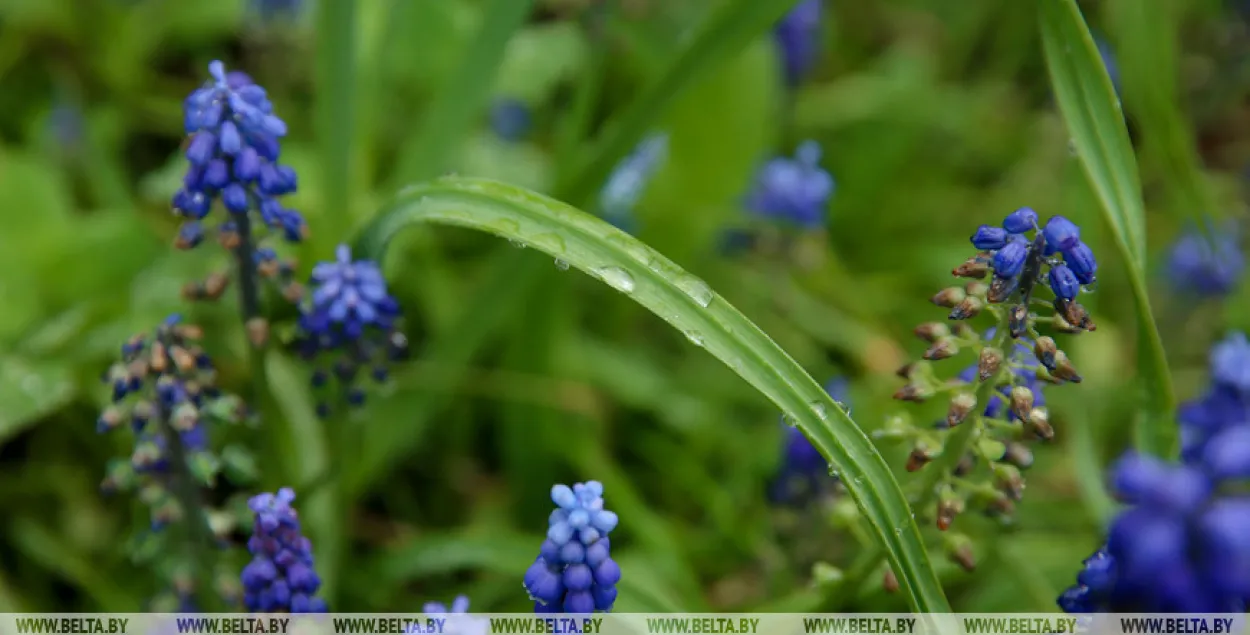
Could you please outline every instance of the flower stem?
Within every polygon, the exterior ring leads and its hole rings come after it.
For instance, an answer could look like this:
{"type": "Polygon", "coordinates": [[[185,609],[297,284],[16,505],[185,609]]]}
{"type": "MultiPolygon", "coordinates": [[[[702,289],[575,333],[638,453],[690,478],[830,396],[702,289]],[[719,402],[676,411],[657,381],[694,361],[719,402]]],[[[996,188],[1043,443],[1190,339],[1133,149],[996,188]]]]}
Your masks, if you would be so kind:
{"type": "Polygon", "coordinates": [[[195,585],[194,596],[199,611],[214,612],[219,606],[218,596],[215,591],[213,554],[216,550],[216,540],[207,516],[204,511],[199,491],[189,465],[189,458],[181,436],[171,423],[170,412],[160,412],[159,425],[166,444],[168,459],[173,471],[173,492],[182,510],[188,541],[188,549],[194,570],[195,585]]]}
{"type": "MultiPolygon", "coordinates": [[[[256,245],[252,230],[251,220],[247,214],[234,215],[239,243],[232,249],[238,270],[240,311],[248,343],[250,364],[252,372],[247,402],[260,410],[268,397],[268,384],[264,352],[268,337],[268,325],[257,320],[263,320],[258,268],[255,259],[256,245]]],[[[272,446],[278,442],[270,436],[269,442],[272,446]]],[[[282,456],[274,451],[270,456],[282,456]]],[[[271,431],[277,427],[270,426],[271,431]]]]}

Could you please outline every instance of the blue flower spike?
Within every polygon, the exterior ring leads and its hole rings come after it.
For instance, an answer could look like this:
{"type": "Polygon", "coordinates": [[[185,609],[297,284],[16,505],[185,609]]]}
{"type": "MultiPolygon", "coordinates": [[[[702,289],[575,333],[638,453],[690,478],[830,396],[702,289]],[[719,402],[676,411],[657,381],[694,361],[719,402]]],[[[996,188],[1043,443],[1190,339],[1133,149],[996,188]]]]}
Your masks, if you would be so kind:
{"type": "Polygon", "coordinates": [[[552,488],[551,498],[557,507],[550,516],[546,540],[542,544],[539,556],[524,575],[524,586],[535,605],[535,613],[563,613],[586,614],[598,611],[611,611],[617,596],[616,586],[621,576],[621,569],[611,557],[609,535],[618,523],[617,515],[604,508],[603,485],[595,480],[571,486],[557,485],[552,488]]]}
{"type": "Polygon", "coordinates": [[[253,534],[248,542],[248,549],[254,559],[242,569],[240,577],[244,590],[244,604],[250,612],[327,613],[325,601],[316,597],[321,581],[315,570],[310,541],[303,536],[297,512],[291,505],[295,498],[294,490],[282,487],[277,493],[262,493],[250,499],[248,505],[254,515],[253,534]]]}
{"type": "Polygon", "coordinates": [[[762,218],[781,222],[806,230],[813,230],[824,226],[829,202],[835,190],[834,178],[819,164],[823,150],[817,142],[809,140],[799,145],[794,157],[777,157],[764,164],[757,174],[753,189],[746,197],[746,206],[749,211],[762,218]]]}
{"type": "Polygon", "coordinates": [[[216,474],[209,468],[214,461],[197,459],[208,454],[208,425],[214,420],[238,420],[245,414],[240,401],[220,393],[215,386],[216,375],[212,361],[198,344],[203,332],[199,327],[183,323],[180,315],[170,315],[151,335],[136,335],[121,346],[121,358],[101,378],[110,386],[112,402],[97,419],[97,432],[104,433],[127,425],[135,436],[135,446],[129,462],[114,462],[101,486],[106,493],[142,488],[151,507],[153,527],[159,529],[180,516],[181,511],[171,488],[178,472],[187,472],[205,485],[211,485],[216,474]],[[184,464],[174,464],[179,455],[184,464]]]}
{"type": "MultiPolygon", "coordinates": [[[[303,215],[282,205],[280,198],[297,190],[297,175],[291,167],[279,163],[280,139],[287,134],[286,124],[275,113],[266,91],[242,72],[227,72],[222,61],[209,63],[210,81],[190,94],[184,102],[184,127],[187,137],[184,153],[189,165],[180,188],[172,198],[173,211],[184,219],[175,243],[178,248],[191,249],[201,244],[206,234],[205,224],[217,204],[226,211],[216,227],[218,242],[236,256],[240,277],[265,278],[291,301],[297,301],[302,291],[293,278],[293,262],[281,260],[271,251],[259,247],[261,228],[297,243],[309,235],[303,215]]],[[[216,274],[208,280],[187,285],[182,292],[187,300],[216,300],[231,280],[224,274],[216,274]]],[[[257,304],[258,297],[254,279],[243,283],[246,304],[257,304]]],[[[261,331],[262,325],[249,323],[249,331],[261,331]]],[[[255,343],[266,333],[250,333],[255,343]]]]}
{"type": "MultiPolygon", "coordinates": [[[[390,363],[405,359],[408,354],[408,341],[399,328],[401,312],[398,302],[390,295],[385,278],[375,261],[353,260],[349,246],[341,245],[336,250],[336,260],[318,263],[312,271],[310,285],[311,292],[301,305],[297,335],[292,346],[304,359],[317,365],[311,380],[315,388],[326,388],[332,375],[345,390],[348,405],[357,406],[364,404],[365,394],[355,381],[362,367],[367,367],[374,380],[381,383],[388,379],[390,363]]],[[[324,416],[330,412],[329,405],[323,401],[318,406],[318,412],[324,416]]]]}
{"type": "Polygon", "coordinates": [[[816,61],[819,53],[821,22],[823,11],[823,0],[802,0],[785,16],[780,20],[774,29],[774,37],[783,65],[784,74],[788,85],[795,86],[805,77],[816,61]]]}

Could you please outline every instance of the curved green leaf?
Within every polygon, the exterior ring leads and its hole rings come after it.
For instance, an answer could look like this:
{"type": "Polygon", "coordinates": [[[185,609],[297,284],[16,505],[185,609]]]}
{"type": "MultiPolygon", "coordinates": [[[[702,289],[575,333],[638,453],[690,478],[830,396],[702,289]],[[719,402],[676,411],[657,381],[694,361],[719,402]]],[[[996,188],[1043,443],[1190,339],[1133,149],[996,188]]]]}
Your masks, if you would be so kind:
{"type": "Polygon", "coordinates": [[[1146,384],[1145,409],[1138,432],[1138,446],[1144,451],[1161,456],[1174,456],[1178,451],[1177,429],[1172,420],[1175,398],[1162,342],[1150,307],[1145,278],[1146,226],[1139,175],[1121,106],[1093,39],[1075,0],[1039,0],[1042,40],[1055,96],[1084,169],[1099,200],[1104,219],[1110,228],[1131,283],[1138,326],[1138,370],[1146,384]]]}
{"type": "Polygon", "coordinates": [[[406,227],[425,222],[460,226],[488,232],[534,247],[609,284],[655,313],[730,367],[785,412],[844,476],[844,483],[888,553],[894,571],[918,612],[946,612],[950,610],[902,491],[886,463],[866,435],[809,375],[762,331],[704,283],[640,241],[602,221],[540,194],[497,182],[465,178],[446,178],[405,189],[365,229],[354,245],[361,257],[381,260],[390,240],[406,227]]]}

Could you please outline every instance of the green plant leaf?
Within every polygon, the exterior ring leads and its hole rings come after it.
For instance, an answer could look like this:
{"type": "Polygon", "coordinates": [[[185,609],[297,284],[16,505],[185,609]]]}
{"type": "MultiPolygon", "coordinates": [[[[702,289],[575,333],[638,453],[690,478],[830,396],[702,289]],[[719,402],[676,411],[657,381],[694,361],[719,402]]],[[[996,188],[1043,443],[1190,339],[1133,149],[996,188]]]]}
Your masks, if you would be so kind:
{"type": "Polygon", "coordinates": [[[523,242],[601,280],[643,305],[730,367],[774,403],[811,439],[814,445],[846,476],[844,483],[886,551],[901,586],[918,612],[949,612],[949,607],[903,492],[877,449],[835,401],[763,332],[705,284],[641,242],[602,221],[545,196],[498,182],[464,178],[447,178],[405,189],[366,227],[355,243],[360,256],[380,261],[392,237],[409,226],[427,222],[471,228],[523,242]]]}
{"type": "Polygon", "coordinates": [[[321,216],[322,230],[330,235],[339,235],[351,225],[350,214],[353,139],[356,120],[356,43],[357,3],[353,0],[325,0],[318,3],[316,65],[318,89],[316,107],[317,134],[322,144],[320,182],[323,194],[321,201],[324,206],[321,216]]]}
{"type": "Polygon", "coordinates": [[[1120,104],[1096,46],[1075,0],[1039,0],[1042,41],[1056,99],[1090,183],[1099,200],[1103,216],[1113,235],[1121,260],[1130,280],[1138,327],[1138,371],[1145,383],[1144,412],[1139,423],[1137,444],[1143,451],[1160,456],[1175,456],[1179,450],[1176,427],[1172,420],[1175,398],[1162,342],[1150,307],[1145,276],[1146,267],[1145,216],[1137,167],[1120,104]]]}
{"type": "Polygon", "coordinates": [[[0,445],[29,426],[34,424],[42,417],[66,405],[75,397],[77,392],[71,368],[62,362],[28,360],[15,357],[0,358],[0,445]]]}

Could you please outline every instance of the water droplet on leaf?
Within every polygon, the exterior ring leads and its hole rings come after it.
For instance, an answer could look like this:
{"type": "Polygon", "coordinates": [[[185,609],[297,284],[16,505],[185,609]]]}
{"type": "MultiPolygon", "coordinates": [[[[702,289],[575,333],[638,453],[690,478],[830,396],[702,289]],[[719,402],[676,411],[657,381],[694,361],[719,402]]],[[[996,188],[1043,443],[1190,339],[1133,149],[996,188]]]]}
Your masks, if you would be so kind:
{"type": "Polygon", "coordinates": [[[827,420],[828,416],[828,412],[826,406],[819,401],[814,401],[809,404],[809,406],[814,414],[815,413],[818,418],[822,420],[827,420]]]}
{"type": "Polygon", "coordinates": [[[570,266],[568,262],[560,259],[555,259],[555,266],[559,269],[563,271],[568,270],[570,266]]]}
{"type": "Polygon", "coordinates": [[[797,418],[793,414],[789,413],[783,413],[783,421],[788,425],[792,427],[797,427],[798,423],[797,418]]]}
{"type": "Polygon", "coordinates": [[[697,304],[701,307],[706,308],[710,305],[714,297],[714,293],[710,287],[703,281],[692,276],[683,276],[677,280],[677,286],[693,300],[697,304]]]}
{"type": "Polygon", "coordinates": [[[704,340],[702,336],[698,333],[694,331],[686,331],[685,334],[688,340],[695,345],[701,347],[704,345],[704,340]]]}
{"type": "Polygon", "coordinates": [[[514,248],[523,249],[527,247],[526,243],[520,240],[516,239],[509,239],[509,242],[514,248]]]}
{"type": "Polygon", "coordinates": [[[611,266],[596,268],[593,272],[605,282],[619,291],[625,293],[632,293],[635,287],[635,282],[632,276],[628,272],[618,267],[611,266]]]}

